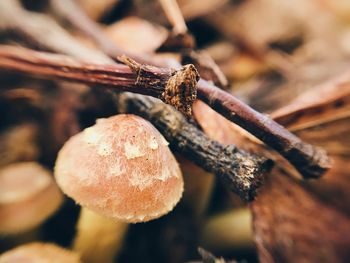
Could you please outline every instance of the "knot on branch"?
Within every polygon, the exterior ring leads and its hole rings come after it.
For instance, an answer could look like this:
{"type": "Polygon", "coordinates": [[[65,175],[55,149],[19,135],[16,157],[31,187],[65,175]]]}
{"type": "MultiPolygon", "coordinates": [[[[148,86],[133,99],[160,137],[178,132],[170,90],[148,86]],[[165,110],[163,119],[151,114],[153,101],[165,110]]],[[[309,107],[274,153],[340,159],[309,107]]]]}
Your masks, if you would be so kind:
{"type": "Polygon", "coordinates": [[[184,66],[178,70],[163,68],[159,68],[148,65],[141,64],[124,55],[117,58],[122,62],[128,66],[136,75],[135,85],[139,85],[158,92],[158,97],[164,102],[171,105],[181,112],[188,116],[192,114],[192,105],[197,96],[196,85],[200,78],[198,73],[194,65],[190,64],[184,66]]]}
{"type": "Polygon", "coordinates": [[[165,89],[161,96],[161,98],[164,102],[174,106],[178,110],[182,112],[187,115],[192,115],[192,105],[195,100],[197,96],[196,85],[199,80],[199,75],[194,65],[190,64],[184,66],[179,70],[174,71],[172,75],[167,82],[165,89]]]}

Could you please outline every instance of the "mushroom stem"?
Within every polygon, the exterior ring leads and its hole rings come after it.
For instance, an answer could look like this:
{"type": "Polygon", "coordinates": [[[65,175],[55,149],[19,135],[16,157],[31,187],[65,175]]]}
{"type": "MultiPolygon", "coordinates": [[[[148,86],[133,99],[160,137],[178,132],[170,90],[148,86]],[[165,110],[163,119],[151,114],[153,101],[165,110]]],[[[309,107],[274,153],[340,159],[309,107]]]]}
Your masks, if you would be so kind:
{"type": "Polygon", "coordinates": [[[189,206],[196,216],[197,218],[201,218],[206,211],[210,200],[212,192],[215,182],[215,175],[204,170],[187,159],[178,154],[177,159],[180,163],[180,167],[183,174],[184,179],[186,187],[184,191],[184,200],[189,206]]]}
{"type": "Polygon", "coordinates": [[[246,208],[242,209],[239,209],[214,216],[207,221],[202,231],[201,245],[205,247],[216,251],[220,251],[228,249],[237,249],[248,248],[253,246],[252,225],[252,219],[251,212],[246,208]]]}
{"type": "Polygon", "coordinates": [[[99,262],[110,263],[114,262],[114,259],[118,254],[123,243],[124,238],[128,228],[128,224],[123,222],[103,217],[91,211],[86,208],[82,207],[77,227],[77,234],[74,241],[73,250],[81,254],[82,261],[88,263],[97,263],[99,262]]]}

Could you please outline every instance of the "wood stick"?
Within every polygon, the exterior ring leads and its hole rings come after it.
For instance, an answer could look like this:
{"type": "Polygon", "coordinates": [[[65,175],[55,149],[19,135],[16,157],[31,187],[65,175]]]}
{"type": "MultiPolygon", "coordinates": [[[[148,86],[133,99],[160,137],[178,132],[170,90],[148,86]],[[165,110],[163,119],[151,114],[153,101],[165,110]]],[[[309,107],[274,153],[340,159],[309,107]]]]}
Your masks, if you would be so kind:
{"type": "Polygon", "coordinates": [[[320,148],[304,142],[299,138],[280,125],[269,117],[256,111],[238,99],[224,91],[215,87],[208,82],[200,80],[197,86],[198,97],[206,103],[212,108],[230,120],[246,130],[275,150],[288,160],[305,178],[317,178],[330,168],[331,162],[325,151],[320,148]]]}
{"type": "Polygon", "coordinates": [[[176,1],[177,0],[159,0],[160,3],[169,21],[172,25],[174,34],[183,34],[187,33],[188,30],[180,9],[176,1]]]}

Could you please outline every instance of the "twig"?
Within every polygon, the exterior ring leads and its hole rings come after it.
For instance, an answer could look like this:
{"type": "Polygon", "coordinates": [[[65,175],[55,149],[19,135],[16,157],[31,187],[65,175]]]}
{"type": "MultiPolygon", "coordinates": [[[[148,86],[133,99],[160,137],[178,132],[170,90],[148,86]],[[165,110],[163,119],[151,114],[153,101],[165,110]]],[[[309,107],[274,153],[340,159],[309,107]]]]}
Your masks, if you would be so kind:
{"type": "Polygon", "coordinates": [[[180,9],[176,1],[177,0],[159,0],[160,3],[168,19],[172,25],[173,27],[173,32],[176,34],[183,34],[187,33],[188,30],[180,9]]]}
{"type": "Polygon", "coordinates": [[[190,50],[182,53],[182,64],[193,64],[198,70],[200,74],[202,79],[208,79],[212,81],[216,85],[221,88],[228,88],[228,81],[226,77],[219,67],[207,51],[198,51],[190,50]]]}
{"type": "MultiPolygon", "coordinates": [[[[198,98],[202,100],[216,111],[224,116],[228,119],[242,127],[278,152],[284,157],[306,178],[319,178],[331,165],[330,160],[325,151],[304,142],[270,118],[256,111],[230,94],[222,90],[211,84],[207,80],[200,79],[197,85],[198,98]]],[[[107,36],[103,34],[97,35],[90,35],[95,41],[99,38],[99,41],[110,41],[107,36]]],[[[74,23],[74,16],[66,17],[74,23]]],[[[75,11],[81,13],[81,10],[76,6],[75,11]]],[[[74,2],[71,0],[63,0],[69,2],[74,2]]],[[[91,19],[89,23],[94,23],[91,19]]],[[[148,63],[152,64],[152,59],[148,63]]]]}
{"type": "Polygon", "coordinates": [[[149,120],[157,129],[161,131],[165,138],[169,141],[172,148],[203,168],[207,171],[212,172],[220,176],[227,186],[237,193],[244,199],[248,201],[253,200],[256,194],[256,190],[262,183],[265,173],[272,167],[272,161],[242,151],[233,145],[224,146],[217,142],[211,140],[201,131],[195,126],[186,120],[186,119],[180,112],[174,112],[167,104],[155,104],[153,100],[145,100],[145,98],[138,95],[127,93],[119,95],[117,102],[118,107],[121,112],[135,113],[149,120]]]}
{"type": "Polygon", "coordinates": [[[269,117],[258,112],[226,92],[217,88],[204,80],[199,80],[197,87],[198,98],[202,100],[215,110],[227,118],[240,126],[258,138],[281,154],[284,157],[306,178],[318,178],[332,165],[329,158],[324,150],[306,143],[274,121],[269,117]]]}
{"type": "MultiPolygon", "coordinates": [[[[143,111],[143,117],[152,122],[158,129],[169,140],[171,148],[178,149],[190,159],[195,158],[198,165],[206,170],[217,174],[235,191],[239,194],[242,199],[249,200],[253,199],[257,189],[264,177],[264,172],[269,169],[271,162],[263,158],[248,154],[238,150],[233,146],[224,146],[216,142],[210,140],[193,124],[186,120],[187,119],[170,106],[165,109],[166,105],[157,100],[139,95],[131,94],[127,94],[122,96],[116,96],[119,106],[126,105],[122,108],[129,112],[135,112],[141,114],[143,111]],[[177,116],[179,125],[173,126],[174,122],[169,123],[166,116],[177,116]],[[251,162],[244,162],[241,166],[240,161],[251,160],[251,162]],[[234,158],[236,152],[241,153],[234,158]],[[167,113],[164,116],[163,111],[167,113]]],[[[91,59],[90,54],[93,50],[89,50],[84,59],[91,59]]],[[[45,42],[41,43],[42,38],[33,39],[40,44],[48,44],[45,42]]],[[[22,26],[25,26],[28,17],[24,16],[22,26]]],[[[29,37],[36,36],[38,32],[30,32],[29,37]]],[[[110,63],[110,59],[104,55],[103,60],[110,63]]],[[[38,30],[34,27],[30,27],[27,31],[33,31],[38,30]]],[[[62,42],[68,33],[64,32],[61,40],[62,42]]],[[[46,31],[50,31],[50,24],[47,25],[46,31]]],[[[12,17],[18,15],[17,13],[11,13],[12,17]]],[[[10,1],[6,3],[10,6],[13,2],[10,1]]],[[[45,45],[47,49],[51,50],[49,45],[45,45]]],[[[62,33],[62,27],[60,30],[57,34],[62,33]]],[[[68,52],[75,53],[73,49],[68,52]]],[[[74,45],[80,45],[78,41],[74,45]]],[[[0,15],[0,22],[2,18],[0,15]]],[[[54,50],[55,46],[51,48],[54,50]]]]}
{"type": "Polygon", "coordinates": [[[184,18],[178,5],[176,0],[159,0],[160,3],[165,14],[169,21],[172,26],[172,30],[164,42],[157,50],[163,52],[169,52],[189,50],[193,49],[196,45],[195,40],[193,36],[189,34],[184,18]]]}
{"type": "Polygon", "coordinates": [[[188,65],[179,70],[174,70],[139,64],[132,60],[126,57],[121,58],[128,66],[120,64],[94,64],[81,62],[66,56],[33,51],[29,49],[4,45],[0,45],[0,68],[25,73],[33,74],[42,77],[53,77],[70,81],[83,83],[90,85],[100,85],[107,86],[119,91],[127,91],[152,96],[158,98],[174,107],[187,115],[191,115],[192,102],[196,99],[196,91],[195,87],[199,77],[197,72],[193,65],[188,65]]]}

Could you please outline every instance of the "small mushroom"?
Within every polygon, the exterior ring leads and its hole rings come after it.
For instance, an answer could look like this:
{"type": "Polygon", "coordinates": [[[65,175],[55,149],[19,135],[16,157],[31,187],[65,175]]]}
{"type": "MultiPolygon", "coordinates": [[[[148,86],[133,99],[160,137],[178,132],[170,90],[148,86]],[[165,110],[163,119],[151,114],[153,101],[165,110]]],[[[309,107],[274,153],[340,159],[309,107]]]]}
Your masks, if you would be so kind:
{"type": "Polygon", "coordinates": [[[2,167],[15,162],[24,162],[36,160],[40,154],[39,146],[37,142],[39,130],[38,126],[32,123],[26,123],[24,124],[18,125],[6,128],[0,134],[0,166],[2,167]]]}
{"type": "MultiPolygon", "coordinates": [[[[65,193],[84,207],[79,221],[78,232],[82,225],[90,226],[89,232],[99,233],[107,224],[84,222],[84,218],[100,222],[101,220],[84,211],[85,207],[101,216],[113,219],[119,225],[127,223],[145,222],[157,218],[171,211],[180,199],[183,191],[183,178],[177,162],[168,147],[168,143],[160,133],[147,121],[138,116],[122,114],[104,119],[99,119],[95,125],[70,138],[59,152],[55,168],[55,176],[58,184],[65,193]]],[[[96,236],[91,240],[93,236],[79,232],[75,247],[87,247],[99,241],[96,236]],[[86,243],[81,246],[80,242],[86,243]]],[[[87,251],[81,251],[84,260],[84,253],[90,253],[87,251]]],[[[117,227],[113,229],[124,229],[117,227]]],[[[105,228],[103,232],[107,232],[105,228]]]]}
{"type": "Polygon", "coordinates": [[[33,162],[26,162],[22,163],[16,163],[3,167],[0,171],[0,234],[14,234],[28,231],[38,226],[57,210],[62,202],[63,196],[55,182],[53,177],[49,171],[37,163],[33,162]]]}
{"type": "Polygon", "coordinates": [[[81,261],[78,254],[75,253],[62,248],[56,245],[47,243],[42,243],[36,242],[20,246],[6,252],[0,255],[0,263],[16,263],[25,262],[55,263],[63,263],[61,262],[70,263],[80,263],[81,261]]]}

